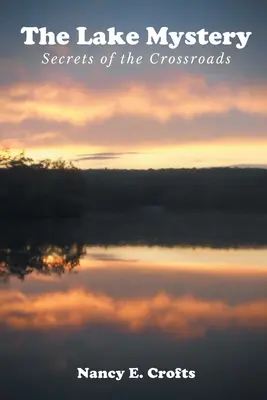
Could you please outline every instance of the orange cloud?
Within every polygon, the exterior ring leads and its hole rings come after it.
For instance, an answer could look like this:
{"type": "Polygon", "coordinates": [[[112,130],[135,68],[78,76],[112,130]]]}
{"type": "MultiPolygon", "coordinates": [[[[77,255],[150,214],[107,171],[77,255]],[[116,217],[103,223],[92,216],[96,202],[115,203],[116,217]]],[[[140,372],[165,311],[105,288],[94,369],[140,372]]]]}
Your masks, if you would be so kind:
{"type": "Polygon", "coordinates": [[[110,323],[120,325],[131,331],[140,331],[151,328],[183,338],[203,336],[209,329],[222,329],[233,326],[248,328],[267,328],[267,300],[256,301],[238,305],[229,305],[222,301],[212,301],[189,296],[174,298],[162,293],[150,298],[116,300],[111,297],[82,290],[72,290],[68,292],[58,292],[41,295],[26,295],[20,292],[4,291],[0,292],[0,322],[17,329],[50,329],[67,326],[78,327],[92,323],[110,323]]]}
{"type": "Polygon", "coordinates": [[[247,85],[243,87],[235,87],[225,84],[209,84],[202,76],[184,76],[170,82],[166,82],[155,84],[133,83],[111,90],[99,92],[76,84],[34,83],[17,84],[9,87],[3,87],[0,91],[0,116],[2,123],[20,123],[25,120],[34,118],[52,121],[65,122],[75,125],[84,125],[91,122],[106,120],[118,116],[130,116],[147,117],[164,123],[174,117],[191,118],[207,114],[221,114],[232,110],[236,110],[247,113],[254,113],[267,114],[267,85],[247,85]]]}

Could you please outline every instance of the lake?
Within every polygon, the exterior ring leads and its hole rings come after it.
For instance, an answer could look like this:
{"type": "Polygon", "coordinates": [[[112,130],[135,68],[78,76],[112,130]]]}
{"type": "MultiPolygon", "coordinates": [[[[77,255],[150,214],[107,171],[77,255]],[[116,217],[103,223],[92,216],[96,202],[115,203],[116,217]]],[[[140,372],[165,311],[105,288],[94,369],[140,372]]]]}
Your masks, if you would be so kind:
{"type": "Polygon", "coordinates": [[[214,399],[218,400],[251,398],[267,400],[266,374],[267,338],[267,248],[266,217],[259,216],[202,217],[191,217],[157,222],[113,220],[47,223],[25,222],[20,224],[7,222],[2,226],[0,237],[0,354],[1,394],[4,400],[21,398],[34,399],[111,399],[160,398],[189,400],[200,399],[214,399]],[[87,368],[94,370],[127,370],[122,379],[77,379],[77,368],[87,368]],[[148,378],[147,371],[151,368],[168,371],[178,368],[195,371],[195,379],[148,378]],[[143,379],[128,379],[130,367],[138,367],[143,379]]]}

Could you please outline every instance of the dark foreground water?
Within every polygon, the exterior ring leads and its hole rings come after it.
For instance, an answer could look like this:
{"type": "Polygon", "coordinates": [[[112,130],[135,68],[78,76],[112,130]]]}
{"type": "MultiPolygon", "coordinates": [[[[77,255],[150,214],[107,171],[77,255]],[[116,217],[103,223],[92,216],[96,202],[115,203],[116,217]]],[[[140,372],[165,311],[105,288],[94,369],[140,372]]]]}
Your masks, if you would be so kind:
{"type": "Polygon", "coordinates": [[[31,223],[2,225],[0,239],[0,395],[4,400],[25,399],[173,399],[189,400],[202,399],[230,400],[249,399],[266,400],[267,396],[267,236],[264,219],[259,216],[245,220],[231,216],[227,223],[225,218],[192,222],[192,219],[158,224],[114,221],[77,223],[31,223]],[[77,379],[77,367],[95,370],[126,370],[122,380],[77,379]],[[178,368],[196,371],[196,379],[149,379],[146,372],[152,367],[168,371],[178,368]],[[130,367],[138,367],[144,379],[128,379],[130,367]]]}

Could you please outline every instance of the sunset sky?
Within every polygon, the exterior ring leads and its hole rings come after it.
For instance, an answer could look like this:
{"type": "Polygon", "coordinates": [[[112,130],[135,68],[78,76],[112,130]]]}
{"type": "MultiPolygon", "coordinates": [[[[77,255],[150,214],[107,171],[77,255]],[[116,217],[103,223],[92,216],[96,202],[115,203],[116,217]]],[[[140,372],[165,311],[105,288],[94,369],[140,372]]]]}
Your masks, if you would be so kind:
{"type": "Polygon", "coordinates": [[[0,147],[9,147],[16,150],[26,149],[26,154],[35,158],[56,157],[77,160],[81,168],[142,168],[195,167],[246,164],[267,164],[267,29],[266,22],[267,2],[262,0],[249,1],[175,0],[133,1],[79,0],[75,2],[57,1],[32,1],[22,2],[10,0],[2,8],[0,67],[0,147]],[[113,26],[124,32],[137,31],[140,35],[140,43],[135,46],[78,46],[74,39],[68,46],[24,46],[24,36],[19,32],[23,26],[45,26],[54,32],[67,31],[74,37],[76,26],[88,27],[89,32],[104,31],[113,26]],[[203,28],[211,32],[242,31],[251,31],[252,35],[244,49],[239,50],[234,46],[179,46],[175,51],[162,46],[146,46],[146,26],[160,27],[167,26],[173,31],[197,31],[203,28]],[[144,56],[142,65],[120,65],[117,58],[109,69],[96,61],[93,65],[41,65],[42,54],[48,52],[52,55],[95,56],[97,61],[102,55],[109,55],[115,51],[118,57],[131,51],[134,56],[144,56]],[[220,56],[222,52],[231,57],[230,65],[152,65],[148,59],[154,51],[169,56],[220,56]]]}

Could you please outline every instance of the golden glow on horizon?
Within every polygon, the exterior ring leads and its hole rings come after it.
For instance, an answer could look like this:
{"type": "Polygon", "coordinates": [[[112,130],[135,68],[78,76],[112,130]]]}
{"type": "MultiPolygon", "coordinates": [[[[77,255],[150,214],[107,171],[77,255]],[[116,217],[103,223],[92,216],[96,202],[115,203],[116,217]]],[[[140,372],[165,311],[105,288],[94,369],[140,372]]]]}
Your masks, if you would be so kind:
{"type": "MultiPolygon", "coordinates": [[[[78,154],[89,154],[111,152],[121,152],[122,156],[116,159],[110,159],[87,161],[79,161],[78,164],[81,168],[117,168],[121,169],[178,168],[206,167],[217,166],[229,166],[239,164],[267,164],[266,159],[267,141],[263,141],[235,143],[228,144],[224,142],[213,143],[185,144],[171,146],[153,147],[147,147],[143,146],[138,154],[139,147],[133,149],[129,148],[121,147],[114,148],[85,146],[75,145],[71,146],[50,148],[31,148],[27,150],[26,154],[34,159],[51,158],[57,158],[72,159],[76,158],[78,154]],[[137,154],[127,154],[123,155],[124,151],[127,153],[132,150],[137,151],[137,154]]],[[[21,151],[20,148],[14,151],[21,151]]]]}

